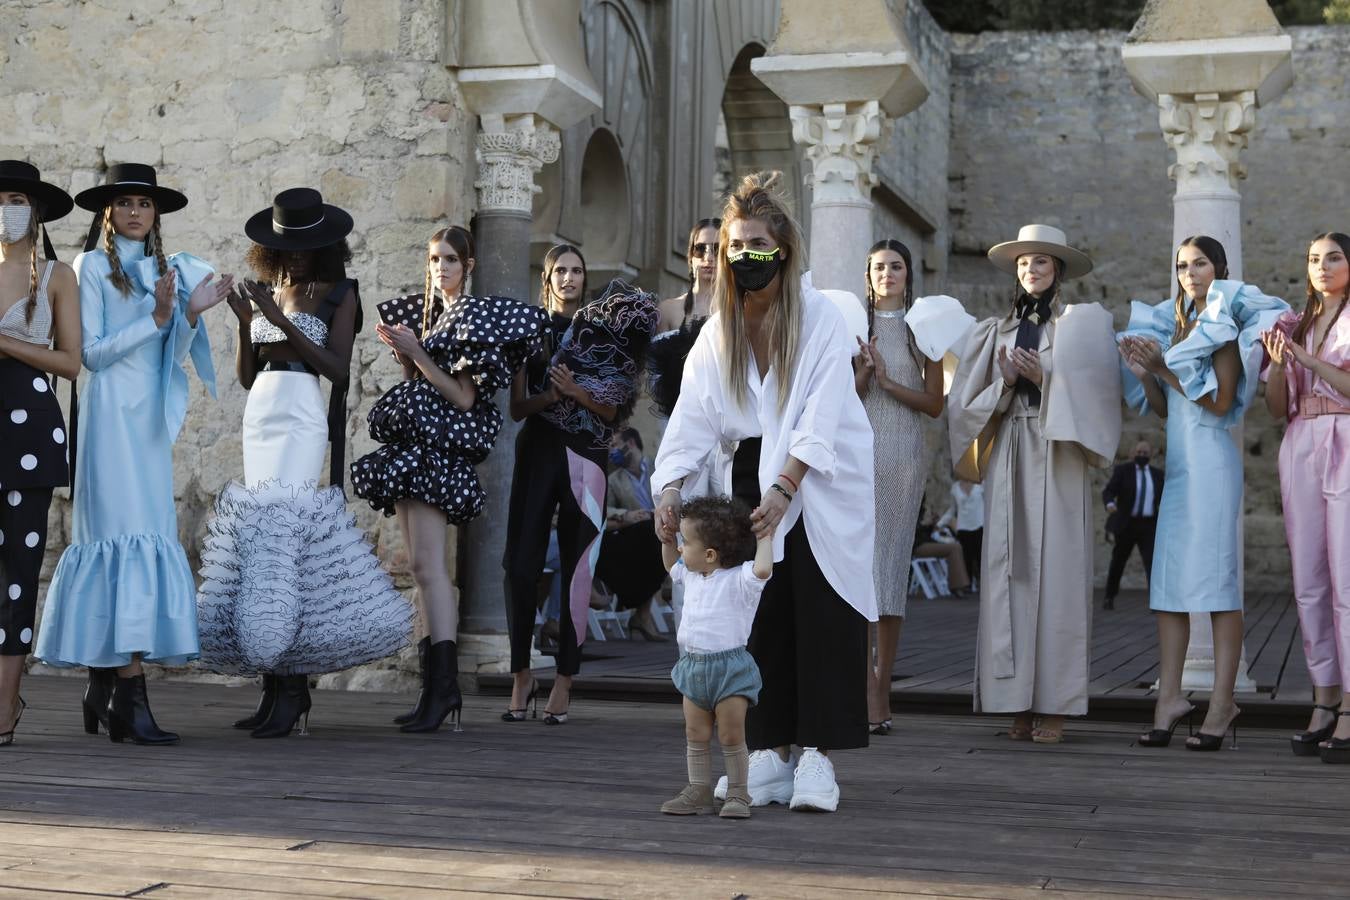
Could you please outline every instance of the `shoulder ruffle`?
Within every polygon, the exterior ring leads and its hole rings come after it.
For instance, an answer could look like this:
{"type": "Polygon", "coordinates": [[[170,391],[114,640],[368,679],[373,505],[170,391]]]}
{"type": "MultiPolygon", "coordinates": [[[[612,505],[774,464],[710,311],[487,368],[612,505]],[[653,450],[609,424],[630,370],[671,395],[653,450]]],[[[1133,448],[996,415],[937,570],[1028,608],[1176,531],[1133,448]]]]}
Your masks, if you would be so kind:
{"type": "Polygon", "coordinates": [[[439,367],[453,373],[469,371],[480,390],[495,392],[508,385],[519,367],[540,348],[549,324],[547,312],[534,304],[499,296],[479,297],[464,296],[455,300],[442,313],[422,342],[439,367]]]}

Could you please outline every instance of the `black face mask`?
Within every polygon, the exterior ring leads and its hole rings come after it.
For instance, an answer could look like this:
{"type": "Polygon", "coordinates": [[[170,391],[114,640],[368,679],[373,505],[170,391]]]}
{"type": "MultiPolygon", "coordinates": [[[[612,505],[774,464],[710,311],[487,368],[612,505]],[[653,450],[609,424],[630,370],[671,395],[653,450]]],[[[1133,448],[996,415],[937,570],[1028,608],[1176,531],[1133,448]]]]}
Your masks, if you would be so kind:
{"type": "Polygon", "coordinates": [[[1147,466],[1150,460],[1148,455],[1139,454],[1133,458],[1137,466],[1147,466]]]}
{"type": "Polygon", "coordinates": [[[745,250],[727,257],[738,292],[752,292],[762,290],[771,282],[781,267],[782,263],[780,247],[765,253],[749,250],[745,250]]]}

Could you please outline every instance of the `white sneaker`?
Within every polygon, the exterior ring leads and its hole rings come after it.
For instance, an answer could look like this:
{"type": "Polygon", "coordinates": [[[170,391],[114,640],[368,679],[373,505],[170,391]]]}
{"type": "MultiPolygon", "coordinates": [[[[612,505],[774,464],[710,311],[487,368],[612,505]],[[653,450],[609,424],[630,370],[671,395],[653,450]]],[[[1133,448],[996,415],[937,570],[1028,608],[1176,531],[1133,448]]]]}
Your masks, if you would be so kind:
{"type": "Polygon", "coordinates": [[[793,787],[789,808],[826,812],[836,812],[839,799],[839,789],[835,780],[833,766],[827,757],[814,749],[804,749],[793,775],[793,787]]]}
{"type": "MultiPolygon", "coordinates": [[[[792,756],[785,763],[773,750],[760,750],[749,753],[748,782],[747,786],[752,806],[765,806],[772,803],[787,804],[793,796],[793,780],[794,762],[792,756]]],[[[714,798],[725,801],[728,788],[728,780],[725,775],[720,777],[714,790],[714,798]]]]}

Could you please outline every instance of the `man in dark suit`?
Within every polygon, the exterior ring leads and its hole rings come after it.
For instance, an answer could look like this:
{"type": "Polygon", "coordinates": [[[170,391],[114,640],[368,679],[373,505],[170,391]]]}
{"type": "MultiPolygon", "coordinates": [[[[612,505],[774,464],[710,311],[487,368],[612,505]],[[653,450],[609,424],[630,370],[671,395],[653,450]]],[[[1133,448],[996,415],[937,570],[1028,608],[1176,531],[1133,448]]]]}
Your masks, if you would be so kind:
{"type": "Polygon", "coordinates": [[[1164,484],[1164,473],[1157,468],[1150,466],[1151,447],[1145,440],[1135,446],[1133,461],[1116,466],[1102,495],[1109,515],[1105,526],[1106,532],[1115,538],[1106,584],[1104,609],[1113,609],[1124,568],[1135,547],[1139,549],[1145,570],[1146,578],[1150,578],[1157,516],[1164,484]]]}

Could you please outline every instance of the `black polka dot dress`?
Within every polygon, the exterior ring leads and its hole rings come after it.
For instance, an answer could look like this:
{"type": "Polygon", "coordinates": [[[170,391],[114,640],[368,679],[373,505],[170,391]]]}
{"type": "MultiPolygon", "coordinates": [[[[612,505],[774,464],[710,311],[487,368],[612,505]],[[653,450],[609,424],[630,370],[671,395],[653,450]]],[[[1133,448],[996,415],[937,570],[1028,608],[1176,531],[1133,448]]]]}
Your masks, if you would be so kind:
{"type": "MultiPolygon", "coordinates": [[[[371,437],[385,445],[350,465],[354,492],[387,515],[392,515],[396,501],[415,498],[442,510],[452,524],[469,521],[481,512],[485,496],[473,466],[489,456],[503,417],[492,399],[498,390],[508,387],[516,370],[538,349],[549,322],[546,313],[535,305],[507,298],[463,296],[443,305],[421,343],[438,367],[450,374],[469,372],[477,388],[474,406],[467,410],[458,409],[421,375],[394,386],[375,405],[367,416],[371,437]]],[[[404,298],[412,309],[420,309],[421,295],[404,298]]]]}
{"type": "Polygon", "coordinates": [[[53,488],[68,484],[67,439],[66,425],[48,377],[35,368],[14,358],[0,358],[0,655],[26,655],[32,650],[39,578],[46,544],[48,512],[53,488]]]}

